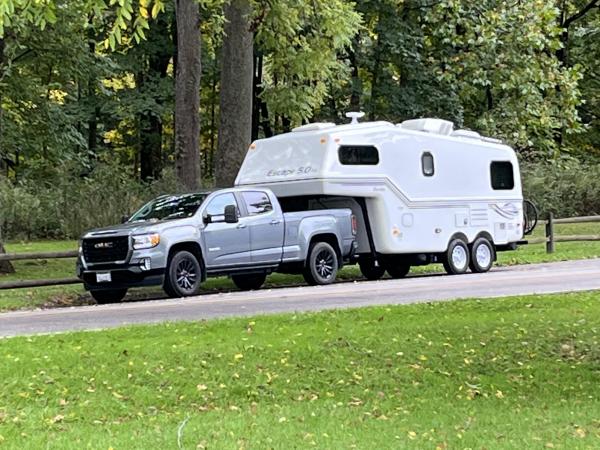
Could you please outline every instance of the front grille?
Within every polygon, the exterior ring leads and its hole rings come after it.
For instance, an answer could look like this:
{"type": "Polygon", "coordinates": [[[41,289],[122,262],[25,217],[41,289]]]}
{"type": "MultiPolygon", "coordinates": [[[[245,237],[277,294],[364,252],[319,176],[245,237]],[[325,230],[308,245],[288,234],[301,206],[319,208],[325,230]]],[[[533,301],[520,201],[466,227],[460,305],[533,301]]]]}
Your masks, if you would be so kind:
{"type": "Polygon", "coordinates": [[[104,237],[84,239],[82,245],[83,255],[87,263],[98,263],[122,261],[126,260],[129,249],[129,240],[128,236],[118,236],[116,237],[104,237]]]}

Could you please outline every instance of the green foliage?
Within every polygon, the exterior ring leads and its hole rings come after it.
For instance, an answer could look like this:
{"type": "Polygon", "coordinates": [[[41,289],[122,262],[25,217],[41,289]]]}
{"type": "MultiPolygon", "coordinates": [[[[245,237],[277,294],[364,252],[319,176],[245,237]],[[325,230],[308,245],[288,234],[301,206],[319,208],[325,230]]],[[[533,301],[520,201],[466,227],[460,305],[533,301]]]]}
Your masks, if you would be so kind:
{"type": "Polygon", "coordinates": [[[600,214],[600,169],[600,162],[581,162],[575,159],[549,163],[527,164],[522,167],[523,188],[525,198],[530,198],[537,204],[540,211],[547,212],[552,212],[558,217],[570,217],[600,214]]]}
{"type": "Polygon", "coordinates": [[[255,14],[263,18],[256,35],[257,50],[265,55],[265,79],[263,87],[263,98],[268,105],[270,114],[289,118],[295,125],[311,117],[316,109],[325,101],[330,83],[339,79],[339,75],[346,72],[345,66],[337,59],[337,54],[350,46],[352,38],[360,26],[360,16],[355,12],[351,3],[339,0],[332,1],[318,0],[308,5],[302,0],[282,2],[272,2],[257,5],[255,14]]]}
{"type": "Polygon", "coordinates": [[[142,183],[134,180],[116,164],[103,164],[97,166],[90,175],[83,177],[65,167],[58,167],[51,178],[47,173],[45,181],[24,180],[15,185],[5,180],[0,180],[0,223],[5,238],[34,237],[68,238],[77,239],[84,230],[119,223],[122,214],[131,214],[146,201],[162,193],[177,192],[181,190],[172,173],[165,173],[161,180],[150,183],[142,183]]]}

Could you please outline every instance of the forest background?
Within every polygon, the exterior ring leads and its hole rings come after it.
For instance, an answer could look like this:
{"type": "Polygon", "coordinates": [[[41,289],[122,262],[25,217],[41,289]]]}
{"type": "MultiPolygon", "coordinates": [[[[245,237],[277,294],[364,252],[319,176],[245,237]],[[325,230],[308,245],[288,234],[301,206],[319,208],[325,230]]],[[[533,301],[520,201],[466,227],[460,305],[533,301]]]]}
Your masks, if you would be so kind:
{"type": "Polygon", "coordinates": [[[114,223],[157,194],[231,185],[251,140],[271,136],[310,121],[346,122],[345,112],[363,110],[369,120],[399,121],[420,117],[438,117],[489,136],[500,138],[518,150],[526,196],[536,202],[541,210],[563,216],[600,214],[600,0],[511,1],[423,0],[230,0],[173,0],[0,0],[0,239],[75,238],[87,228],[114,223]]]}

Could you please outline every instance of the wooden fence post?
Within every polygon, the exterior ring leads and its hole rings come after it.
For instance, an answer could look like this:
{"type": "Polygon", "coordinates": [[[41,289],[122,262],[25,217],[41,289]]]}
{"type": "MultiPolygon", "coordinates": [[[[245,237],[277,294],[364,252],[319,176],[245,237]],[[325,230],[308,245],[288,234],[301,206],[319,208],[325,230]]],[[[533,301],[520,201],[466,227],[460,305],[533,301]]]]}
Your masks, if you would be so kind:
{"type": "Polygon", "coordinates": [[[554,253],[555,249],[554,242],[554,219],[553,214],[551,211],[548,215],[548,220],[546,224],[546,252],[549,254],[554,253]]]}

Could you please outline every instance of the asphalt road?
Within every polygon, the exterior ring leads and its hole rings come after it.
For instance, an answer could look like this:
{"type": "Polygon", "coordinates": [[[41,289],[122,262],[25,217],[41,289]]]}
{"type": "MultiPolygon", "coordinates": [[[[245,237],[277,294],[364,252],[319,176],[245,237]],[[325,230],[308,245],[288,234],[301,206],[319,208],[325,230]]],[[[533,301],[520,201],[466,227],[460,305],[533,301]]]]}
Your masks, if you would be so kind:
{"type": "Polygon", "coordinates": [[[494,268],[491,272],[484,274],[467,274],[458,276],[436,275],[417,276],[399,280],[391,280],[347,282],[326,286],[267,289],[250,292],[235,292],[204,295],[193,298],[131,302],[109,305],[75,307],[45,310],[11,312],[0,314],[0,337],[110,328],[126,325],[170,321],[184,321],[233,316],[242,316],[288,312],[358,307],[374,305],[399,304],[439,301],[463,298],[489,298],[514,295],[592,290],[600,290],[600,259],[494,268]]]}

